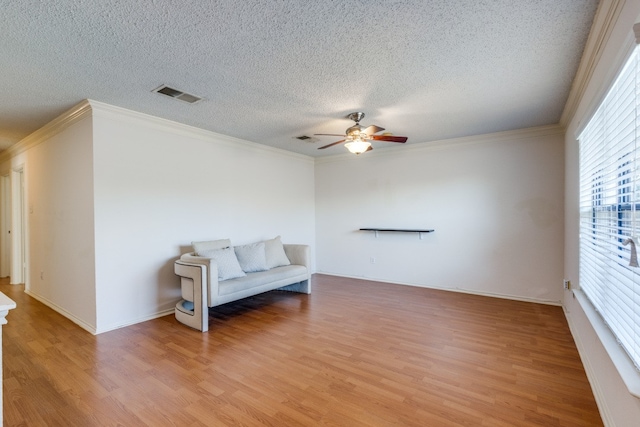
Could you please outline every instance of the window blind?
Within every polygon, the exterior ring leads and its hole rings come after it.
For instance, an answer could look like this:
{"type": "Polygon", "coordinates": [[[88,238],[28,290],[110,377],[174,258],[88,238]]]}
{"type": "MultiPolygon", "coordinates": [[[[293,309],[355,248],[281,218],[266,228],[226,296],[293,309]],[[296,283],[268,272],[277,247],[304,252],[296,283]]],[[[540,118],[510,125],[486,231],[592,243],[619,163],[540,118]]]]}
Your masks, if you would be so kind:
{"type": "Polygon", "coordinates": [[[638,169],[640,151],[638,141],[640,119],[639,115],[640,91],[640,67],[639,52],[637,46],[618,77],[591,119],[579,136],[580,192],[580,286],[631,358],[636,367],[640,367],[640,271],[633,256],[640,231],[640,180],[638,169]]]}

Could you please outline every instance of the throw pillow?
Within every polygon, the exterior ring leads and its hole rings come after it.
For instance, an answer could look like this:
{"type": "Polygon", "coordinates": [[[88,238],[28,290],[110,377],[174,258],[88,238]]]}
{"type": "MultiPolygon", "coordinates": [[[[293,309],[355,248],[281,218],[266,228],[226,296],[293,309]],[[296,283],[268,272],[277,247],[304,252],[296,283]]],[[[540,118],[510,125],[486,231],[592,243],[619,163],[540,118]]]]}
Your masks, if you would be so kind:
{"type": "Polygon", "coordinates": [[[276,238],[269,240],[264,241],[265,245],[265,251],[266,261],[268,269],[274,268],[274,267],[290,265],[290,261],[286,255],[281,241],[281,237],[277,236],[276,238]]]}
{"type": "Polygon", "coordinates": [[[193,249],[196,256],[203,256],[199,253],[202,251],[207,251],[226,248],[231,246],[230,239],[219,239],[221,240],[204,241],[192,242],[193,249]]]}
{"type": "Polygon", "coordinates": [[[228,248],[221,249],[207,250],[200,252],[200,256],[210,258],[216,261],[218,268],[218,280],[223,281],[229,279],[246,276],[246,275],[242,270],[232,247],[226,247],[228,248]]]}
{"type": "Polygon", "coordinates": [[[267,270],[267,267],[265,251],[265,242],[258,242],[256,243],[240,246],[235,246],[234,250],[241,268],[245,273],[262,271],[267,270]]]}

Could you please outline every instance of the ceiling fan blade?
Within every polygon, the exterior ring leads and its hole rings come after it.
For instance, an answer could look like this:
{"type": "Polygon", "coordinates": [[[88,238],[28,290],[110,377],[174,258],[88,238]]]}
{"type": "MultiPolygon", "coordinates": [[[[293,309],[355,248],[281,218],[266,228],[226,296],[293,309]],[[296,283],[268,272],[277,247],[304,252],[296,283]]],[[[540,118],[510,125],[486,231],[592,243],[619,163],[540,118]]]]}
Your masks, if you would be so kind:
{"type": "Polygon", "coordinates": [[[381,131],[385,130],[384,128],[376,126],[377,125],[372,125],[363,130],[365,131],[364,132],[369,135],[372,135],[381,131]]]}
{"type": "Polygon", "coordinates": [[[371,139],[380,141],[384,141],[402,143],[406,142],[408,138],[403,136],[381,135],[370,135],[371,139]]]}
{"type": "Polygon", "coordinates": [[[313,134],[317,136],[319,135],[320,136],[338,136],[343,137],[346,135],[342,134],[313,134]]]}
{"type": "Polygon", "coordinates": [[[373,146],[369,146],[365,151],[366,152],[373,150],[373,146]]]}
{"type": "Polygon", "coordinates": [[[345,140],[341,140],[336,142],[317,148],[319,149],[323,149],[328,148],[341,143],[345,142],[345,140]]]}

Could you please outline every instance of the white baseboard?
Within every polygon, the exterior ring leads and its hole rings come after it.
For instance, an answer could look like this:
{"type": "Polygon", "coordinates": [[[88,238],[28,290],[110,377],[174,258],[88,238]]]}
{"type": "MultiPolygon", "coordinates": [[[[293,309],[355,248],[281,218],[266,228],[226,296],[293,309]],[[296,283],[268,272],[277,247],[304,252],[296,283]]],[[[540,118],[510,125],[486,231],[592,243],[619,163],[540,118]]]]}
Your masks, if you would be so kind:
{"type": "Polygon", "coordinates": [[[71,313],[46,298],[34,293],[29,290],[25,288],[25,293],[45,305],[52,309],[87,331],[94,335],[97,333],[95,327],[87,323],[83,320],[75,316],[71,313]]]}
{"type": "Polygon", "coordinates": [[[577,313],[585,316],[593,331],[596,336],[595,341],[599,341],[598,349],[603,348],[613,366],[630,395],[636,399],[640,399],[640,372],[635,366],[631,359],[598,312],[581,290],[572,290],[573,296],[577,301],[582,313],[575,309],[570,312],[565,306],[565,315],[588,378],[605,426],[614,426],[621,417],[619,408],[612,408],[612,393],[606,382],[610,377],[603,378],[601,371],[604,364],[593,355],[593,345],[589,348],[590,337],[586,337],[580,334],[580,329],[574,317],[577,313]]]}
{"type": "Polygon", "coordinates": [[[602,387],[598,380],[597,372],[590,360],[587,356],[588,354],[582,339],[581,335],[577,333],[576,327],[572,318],[565,309],[565,317],[578,351],[582,363],[585,369],[586,374],[590,384],[602,419],[605,426],[613,426],[614,424],[607,406],[604,392],[602,387]]]}
{"type": "Polygon", "coordinates": [[[106,327],[97,328],[91,325],[49,300],[26,289],[25,288],[25,293],[57,312],[93,335],[97,335],[106,332],[154,319],[175,313],[175,308],[168,309],[122,323],[113,324],[106,327]]]}
{"type": "Polygon", "coordinates": [[[106,327],[100,328],[96,331],[96,335],[136,324],[166,316],[171,314],[175,314],[175,307],[172,308],[141,317],[122,323],[118,323],[110,325],[106,327]]]}
{"type": "Polygon", "coordinates": [[[393,281],[393,282],[382,279],[363,277],[353,276],[316,271],[315,274],[319,274],[338,277],[343,277],[376,282],[393,284],[431,289],[469,294],[496,298],[535,303],[558,306],[562,306],[562,302],[560,301],[545,300],[497,293],[483,292],[459,288],[450,288],[424,285],[414,283],[393,281]]]}

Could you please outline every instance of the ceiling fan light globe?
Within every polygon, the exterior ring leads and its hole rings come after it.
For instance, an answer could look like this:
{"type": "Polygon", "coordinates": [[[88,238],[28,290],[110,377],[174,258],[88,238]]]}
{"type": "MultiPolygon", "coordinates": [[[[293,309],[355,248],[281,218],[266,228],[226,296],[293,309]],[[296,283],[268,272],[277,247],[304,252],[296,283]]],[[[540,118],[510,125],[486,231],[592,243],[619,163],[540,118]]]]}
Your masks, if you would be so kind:
{"type": "Polygon", "coordinates": [[[359,140],[357,140],[346,143],[345,146],[351,153],[356,154],[360,154],[368,150],[371,145],[372,144],[367,141],[359,140]]]}

